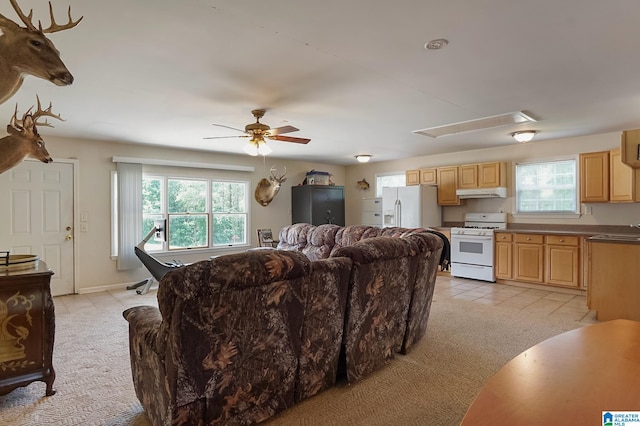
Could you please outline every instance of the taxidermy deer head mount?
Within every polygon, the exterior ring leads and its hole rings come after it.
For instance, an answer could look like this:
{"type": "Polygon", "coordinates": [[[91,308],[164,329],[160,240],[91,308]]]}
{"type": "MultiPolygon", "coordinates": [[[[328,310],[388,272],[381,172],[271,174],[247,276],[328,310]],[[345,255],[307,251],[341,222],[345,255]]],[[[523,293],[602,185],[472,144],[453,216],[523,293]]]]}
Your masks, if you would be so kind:
{"type": "Polygon", "coordinates": [[[71,85],[74,79],[60,58],[59,52],[45,34],[52,33],[75,27],[82,19],[82,17],[74,22],[72,18],[70,5],[68,11],[68,23],[63,25],[56,24],[51,3],[49,1],[49,10],[52,24],[47,28],[43,29],[40,20],[37,28],[32,22],[33,11],[31,9],[28,15],[24,14],[18,5],[16,0],[10,0],[11,4],[25,27],[20,26],[11,20],[0,14],[0,77],[0,104],[15,94],[22,85],[25,73],[50,81],[59,86],[71,85]]]}
{"type": "Polygon", "coordinates": [[[275,173],[275,165],[270,170],[271,175],[268,180],[266,178],[262,178],[258,183],[254,193],[254,197],[259,204],[263,206],[268,206],[269,204],[275,197],[279,191],[282,183],[286,181],[285,174],[286,176],[286,166],[284,169],[284,173],[278,177],[275,173]]]}
{"type": "Polygon", "coordinates": [[[38,132],[36,125],[42,126],[53,127],[46,119],[42,122],[37,121],[42,117],[52,117],[64,121],[60,116],[51,112],[52,107],[50,102],[49,107],[42,111],[39,99],[37,101],[37,111],[31,113],[32,107],[22,116],[22,120],[17,118],[17,106],[14,114],[6,130],[10,135],[0,139],[0,174],[15,166],[27,157],[35,158],[45,163],[49,163],[53,161],[46,148],[44,141],[38,132]]]}

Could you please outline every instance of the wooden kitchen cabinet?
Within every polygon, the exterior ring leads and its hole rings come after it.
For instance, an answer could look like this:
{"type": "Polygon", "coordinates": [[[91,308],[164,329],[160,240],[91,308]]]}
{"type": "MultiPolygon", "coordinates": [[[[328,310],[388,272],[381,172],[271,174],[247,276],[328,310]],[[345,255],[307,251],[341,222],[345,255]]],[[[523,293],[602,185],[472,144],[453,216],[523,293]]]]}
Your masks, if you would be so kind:
{"type": "Polygon", "coordinates": [[[615,149],[610,151],[609,160],[610,165],[609,184],[609,200],[612,202],[635,202],[640,201],[640,173],[626,164],[622,162],[622,156],[621,149],[615,149]]]}
{"type": "Polygon", "coordinates": [[[458,187],[462,189],[487,188],[491,188],[505,186],[506,180],[506,164],[502,162],[492,162],[490,163],[469,164],[458,166],[459,174],[459,178],[458,187]]]}
{"type": "Polygon", "coordinates": [[[621,143],[621,161],[633,168],[640,168],[640,129],[635,129],[633,130],[627,130],[622,132],[621,143]]]}
{"type": "Polygon", "coordinates": [[[584,203],[605,202],[635,202],[640,201],[640,173],[622,162],[622,153],[620,149],[616,149],[609,151],[605,151],[580,154],[580,201],[584,203]]]}
{"type": "Polygon", "coordinates": [[[523,281],[537,283],[544,283],[544,240],[542,235],[534,234],[514,234],[513,254],[514,258],[513,266],[514,270],[513,278],[518,281],[523,281]]]}
{"type": "Polygon", "coordinates": [[[462,200],[456,195],[456,191],[458,188],[458,166],[450,166],[446,167],[437,167],[438,195],[438,205],[444,206],[451,205],[460,205],[462,200]]]}
{"type": "Polygon", "coordinates": [[[640,244],[597,241],[591,241],[586,244],[590,260],[588,268],[589,279],[588,294],[588,308],[597,311],[596,318],[601,321],[605,321],[622,318],[636,321],[640,321],[640,310],[637,303],[640,299],[640,285],[638,285],[638,276],[640,276],[640,244]]]}
{"type": "Polygon", "coordinates": [[[421,169],[420,172],[420,184],[423,185],[437,185],[438,181],[437,180],[437,169],[435,168],[430,168],[426,169],[421,169]]]}
{"type": "Polygon", "coordinates": [[[406,170],[405,174],[406,180],[405,184],[408,186],[420,185],[420,170],[406,170]]]}
{"type": "Polygon", "coordinates": [[[593,152],[580,154],[580,201],[584,203],[605,202],[609,202],[609,151],[604,151],[600,152],[593,152]]]}
{"type": "Polygon", "coordinates": [[[506,279],[511,280],[513,277],[513,234],[508,233],[496,232],[495,237],[495,268],[496,278],[501,279],[506,279]]]}
{"type": "Polygon", "coordinates": [[[581,268],[580,255],[580,240],[578,236],[556,235],[547,235],[545,238],[545,283],[550,284],[572,287],[578,287],[580,284],[580,272],[581,268]]]}

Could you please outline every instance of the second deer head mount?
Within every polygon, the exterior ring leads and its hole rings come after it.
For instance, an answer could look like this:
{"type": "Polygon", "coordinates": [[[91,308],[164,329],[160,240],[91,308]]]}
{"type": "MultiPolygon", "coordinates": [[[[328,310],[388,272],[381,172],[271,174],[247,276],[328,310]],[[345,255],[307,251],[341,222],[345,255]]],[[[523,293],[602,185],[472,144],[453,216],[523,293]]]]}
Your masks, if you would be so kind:
{"type": "Polygon", "coordinates": [[[37,28],[32,21],[33,13],[30,9],[28,16],[24,14],[15,0],[9,1],[25,27],[22,27],[11,20],[0,14],[0,67],[0,105],[16,93],[23,83],[24,75],[29,74],[50,81],[56,85],[63,86],[72,84],[74,78],[60,58],[59,52],[45,34],[57,32],[75,27],[82,19],[82,17],[74,22],[71,16],[71,8],[68,9],[68,22],[62,26],[56,23],[51,2],[49,2],[51,25],[43,29],[40,20],[37,28]]]}
{"type": "Polygon", "coordinates": [[[7,128],[8,135],[0,140],[0,174],[16,166],[27,157],[35,158],[45,163],[49,163],[53,161],[46,148],[44,141],[38,132],[37,126],[53,127],[46,119],[43,121],[37,121],[43,117],[50,117],[64,121],[59,115],[52,112],[52,105],[43,110],[39,99],[37,99],[37,111],[32,112],[33,107],[28,110],[22,115],[22,119],[17,118],[18,111],[17,106],[14,114],[7,128]]]}

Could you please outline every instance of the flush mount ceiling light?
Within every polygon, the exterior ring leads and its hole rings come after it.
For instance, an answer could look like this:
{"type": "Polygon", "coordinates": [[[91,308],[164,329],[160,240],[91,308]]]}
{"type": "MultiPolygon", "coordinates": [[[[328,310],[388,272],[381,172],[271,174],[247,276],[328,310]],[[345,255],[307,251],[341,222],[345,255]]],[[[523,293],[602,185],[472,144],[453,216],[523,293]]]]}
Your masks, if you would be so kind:
{"type": "Polygon", "coordinates": [[[467,121],[440,126],[422,129],[413,131],[415,133],[425,135],[434,138],[447,135],[487,129],[501,126],[526,123],[531,122],[536,122],[536,120],[524,112],[519,111],[467,121]]]}
{"type": "Polygon", "coordinates": [[[356,155],[355,157],[359,163],[366,163],[371,159],[372,155],[368,154],[359,154],[361,155],[356,155]]]}
{"type": "Polygon", "coordinates": [[[511,136],[518,142],[524,143],[527,142],[531,141],[533,138],[537,133],[537,131],[533,130],[529,130],[525,131],[520,131],[511,133],[511,136]]]}

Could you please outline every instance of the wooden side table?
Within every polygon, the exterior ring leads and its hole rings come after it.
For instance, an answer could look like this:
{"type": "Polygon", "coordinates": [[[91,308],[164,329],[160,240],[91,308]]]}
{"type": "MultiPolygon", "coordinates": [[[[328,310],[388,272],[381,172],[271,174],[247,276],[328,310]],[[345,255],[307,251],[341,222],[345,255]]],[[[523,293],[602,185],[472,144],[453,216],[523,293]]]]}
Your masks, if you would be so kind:
{"type": "Polygon", "coordinates": [[[37,267],[27,270],[0,272],[0,395],[6,394],[18,387],[25,386],[35,381],[42,381],[46,383],[46,396],[54,395],[53,383],[55,379],[55,373],[52,363],[52,356],[54,343],[55,321],[54,306],[50,290],[50,280],[53,273],[44,262],[38,261],[37,267]]]}
{"type": "Polygon", "coordinates": [[[602,424],[602,412],[607,411],[640,411],[640,322],[618,319],[572,330],[546,340],[534,346],[517,356],[496,373],[482,389],[468,410],[462,422],[463,426],[504,424],[524,426],[534,426],[550,424],[585,425],[602,424]]]}

